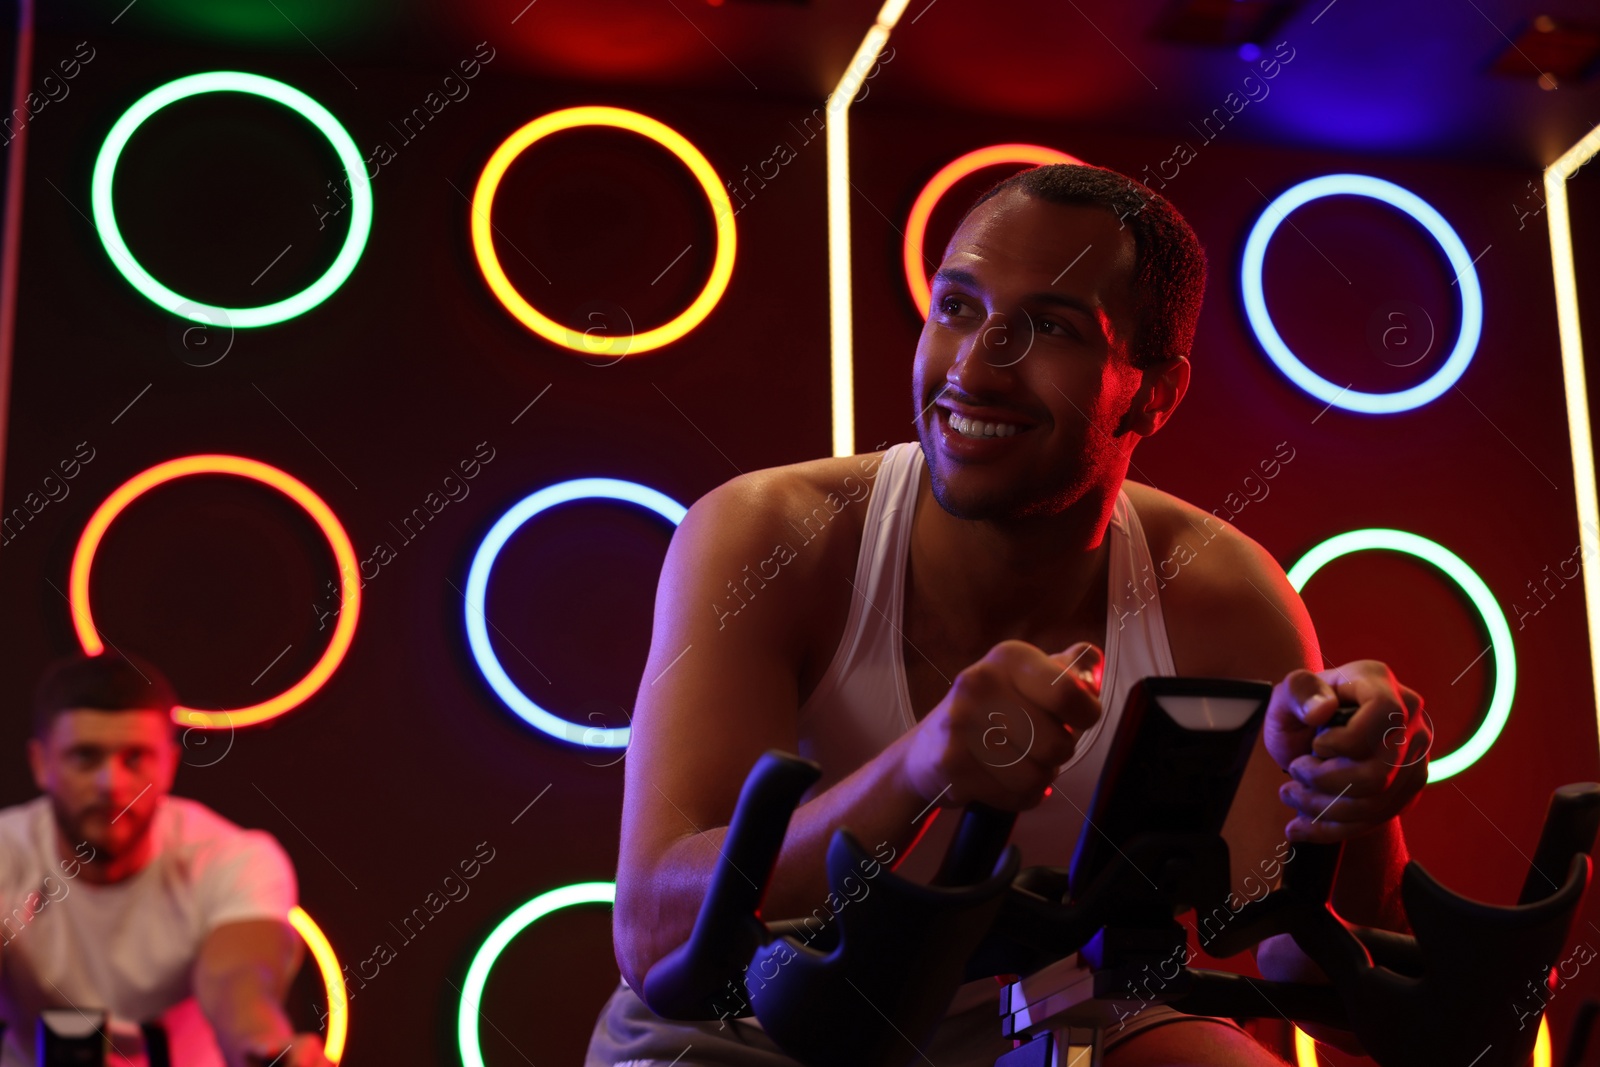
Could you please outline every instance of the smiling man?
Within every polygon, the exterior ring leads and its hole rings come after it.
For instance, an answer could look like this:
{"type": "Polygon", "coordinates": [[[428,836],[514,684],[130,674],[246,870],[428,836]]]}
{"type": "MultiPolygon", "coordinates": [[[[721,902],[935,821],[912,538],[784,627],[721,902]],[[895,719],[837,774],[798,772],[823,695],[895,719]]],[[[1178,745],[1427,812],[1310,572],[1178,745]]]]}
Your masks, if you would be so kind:
{"type": "MultiPolygon", "coordinates": [[[[163,1023],[176,1067],[247,1067],[251,1057],[283,1067],[329,1067],[318,1036],[295,1033],[280,1005],[304,951],[287,918],[296,894],[294,871],[278,842],[262,831],[244,831],[197,802],[168,795],[180,757],[172,713],[176,700],[166,678],[145,661],[106,655],[65,659],[52,666],[37,689],[28,755],[36,785],[44,796],[0,811],[0,1014],[7,1026],[0,1067],[33,1067],[36,1018],[47,1008],[109,1013],[117,1024],[163,1023]]],[[[111,1032],[111,1063],[144,1061],[124,1032],[111,1032]]]]}
{"type": "MultiPolygon", "coordinates": [[[[1061,164],[1023,172],[982,196],[958,227],[939,265],[912,375],[918,441],[866,457],[828,459],[741,476],[698,501],[676,533],[660,579],[652,646],[635,712],[628,762],[614,930],[623,981],[594,1029],[587,1064],[790,1064],[751,1021],[685,1025],[657,1019],[634,994],[651,965],[688,937],[745,774],[766,748],[796,751],[820,762],[824,776],[795,814],[762,911],[770,919],[816,915],[830,898],[822,862],[829,837],[843,824],[910,878],[931,876],[957,819],[938,813],[976,801],[1021,812],[1014,836],[1026,864],[1067,865],[1130,687],[1152,674],[1260,679],[1277,682],[1263,734],[1225,825],[1235,887],[1246,887],[1294,841],[1350,840],[1334,901],[1353,922],[1403,929],[1395,889],[1405,854],[1397,819],[1424,785],[1429,734],[1417,697],[1374,660],[1324,670],[1307,613],[1272,556],[1244,535],[1180,499],[1125,479],[1135,445],[1161,428],[1185,396],[1206,268],[1195,234],[1167,202],[1119,173],[1061,164]],[[838,510],[770,581],[742,573],[864,474],[872,483],[866,503],[838,510]],[[1319,733],[1344,699],[1360,706],[1348,724],[1319,733]],[[743,586],[742,611],[732,619],[717,606],[743,586]],[[1154,560],[1183,561],[1157,584],[1154,560]]],[[[1154,1004],[1105,1035],[1111,1067],[1169,1064],[1268,1065],[1281,1062],[1231,1021],[1193,1017],[1154,1004]]],[[[991,1064],[1011,1043],[1000,1038],[993,981],[962,988],[931,1043],[907,1055],[948,1067],[991,1064]]],[[[1273,939],[1257,958],[1270,977],[1317,977],[1287,939],[1273,939]]]]}

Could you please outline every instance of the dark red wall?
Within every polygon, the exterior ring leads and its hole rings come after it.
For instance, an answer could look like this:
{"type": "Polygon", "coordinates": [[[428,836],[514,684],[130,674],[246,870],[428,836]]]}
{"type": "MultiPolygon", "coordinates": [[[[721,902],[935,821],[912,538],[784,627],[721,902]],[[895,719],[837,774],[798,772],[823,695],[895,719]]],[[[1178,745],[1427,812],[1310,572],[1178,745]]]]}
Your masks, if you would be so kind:
{"type": "MultiPolygon", "coordinates": [[[[107,41],[32,129],[5,501],[7,515],[85,441],[94,458],[0,549],[0,592],[11,620],[0,653],[0,803],[26,800],[27,695],[44,662],[75,645],[63,591],[76,534],[104,495],[150,464],[194,452],[235,452],[285,468],[333,506],[363,558],[386,541],[395,555],[368,585],[353,650],[325,690],[272,725],[190,741],[176,790],[276,835],[296,860],[303,902],[352,968],[387,941],[396,955],[352,1000],[351,1064],[453,1060],[457,992],[474,949],[503,915],[546,888],[614,875],[622,770],[614,752],[564,748],[523,726],[484,685],[465,646],[461,592],[475,545],[503,511],[535,488],[579,475],[636,479],[687,503],[737,472],[824,455],[830,444],[824,145],[797,128],[821,102],[609,91],[526,81],[493,61],[408,144],[392,127],[452,71],[368,67],[107,41]],[[282,78],[325,103],[366,151],[387,140],[397,152],[375,179],[376,225],[355,276],[322,308],[275,328],[189,333],[115,274],[88,220],[90,167],[107,128],[142,92],[181,74],[231,67],[282,78]],[[683,132],[728,179],[759,172],[782,142],[795,154],[740,210],[735,276],[718,309],[684,342],[610,366],[592,366],[531,336],[493,301],[471,257],[466,196],[499,140],[539,113],[586,102],[638,108],[683,132]],[[464,898],[408,942],[394,927],[483,842],[496,852],[464,898]],[[409,540],[394,528],[466,459],[493,451],[467,492],[409,540]]],[[[1191,390],[1176,421],[1136,455],[1139,477],[1207,508],[1222,508],[1284,441],[1295,456],[1235,521],[1287,566],[1324,537],[1359,526],[1399,526],[1444,543],[1480,572],[1513,624],[1520,680],[1511,722],[1489,757],[1428,791],[1404,822],[1415,856],[1458,891],[1501,903],[1515,897],[1550,789],[1596,776],[1597,750],[1581,590],[1571,583],[1517,629],[1527,583],[1572,556],[1578,541],[1544,216],[1517,225],[1533,170],[1276,150],[1249,143],[1244,126],[1203,144],[1165,191],[1194,224],[1212,259],[1191,390]],[[1389,418],[1325,410],[1270,367],[1249,334],[1238,295],[1238,261],[1248,227],[1270,198],[1301,179],[1346,170],[1400,182],[1444,212],[1478,260],[1487,308],[1480,352],[1457,387],[1423,410],[1389,418]]],[[[231,707],[290,685],[325,647],[317,619],[335,567],[313,524],[270,489],[209,477],[163,488],[137,503],[111,532],[94,572],[96,618],[110,641],[163,663],[190,703],[231,707]]],[[[253,302],[299,289],[332,258],[344,223],[317,226],[336,159],[304,126],[264,104],[210,99],[173,109],[134,142],[119,173],[118,204],[129,241],[157,275],[205,300],[253,302]]],[[[536,304],[575,323],[601,300],[645,328],[691,299],[711,263],[712,217],[676,163],[626,133],[586,131],[557,137],[511,171],[495,214],[508,271],[536,304]]],[[[542,518],[511,540],[488,599],[503,663],[529,695],[569,714],[620,726],[639,679],[666,525],[620,506],[589,504],[542,518]]],[[[1402,388],[1435,369],[1455,335],[1455,292],[1429,239],[1392,212],[1348,201],[1305,208],[1268,255],[1268,294],[1285,335],[1315,367],[1368,389],[1402,388]],[[1428,310],[1441,338],[1414,367],[1370,342],[1370,324],[1397,300],[1428,310]]],[[[852,112],[859,448],[911,438],[908,374],[919,323],[900,274],[898,230],[920,185],[957,153],[1002,140],[1034,140],[1134,174],[1173,155],[1171,143],[987,117],[884,111],[869,100],[852,112]]],[[[1328,658],[1384,657],[1427,698],[1443,753],[1475,729],[1494,676],[1481,628],[1463,597],[1427,566],[1371,553],[1332,565],[1306,592],[1328,658]]],[[[486,1058],[575,1062],[615,974],[606,912],[593,908],[533,927],[502,958],[484,1005],[486,1058]]],[[[1557,1036],[1599,981],[1587,973],[1551,1007],[1557,1036]]],[[[1574,184],[1580,248],[1600,235],[1600,209],[1574,184]]],[[[936,252],[978,179],[961,186],[934,219],[936,252]]],[[[318,986],[307,971],[296,986],[295,1013],[311,1026],[318,986]]],[[[36,67],[73,53],[76,40],[40,38],[36,67]]]]}

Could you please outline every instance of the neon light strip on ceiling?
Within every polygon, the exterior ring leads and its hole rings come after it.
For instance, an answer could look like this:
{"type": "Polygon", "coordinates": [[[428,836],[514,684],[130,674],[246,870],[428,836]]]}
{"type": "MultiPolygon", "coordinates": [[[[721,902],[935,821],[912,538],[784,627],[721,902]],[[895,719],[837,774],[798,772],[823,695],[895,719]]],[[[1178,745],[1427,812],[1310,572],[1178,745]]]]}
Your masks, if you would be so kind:
{"type": "Polygon", "coordinates": [[[875,62],[909,0],[886,0],[835,88],[825,103],[826,132],[829,260],[831,382],[833,455],[846,457],[855,453],[854,426],[851,248],[849,228],[849,202],[848,109],[865,78],[867,69],[875,62]]]}
{"type": "Polygon", "coordinates": [[[1476,732],[1453,753],[1429,760],[1428,783],[1441,781],[1465,770],[1483,756],[1497,740],[1509,716],[1515,694],[1517,667],[1513,637],[1503,612],[1487,584],[1458,556],[1432,540],[1400,530],[1374,528],[1350,531],[1330,538],[1313,548],[1289,569],[1287,577],[1297,594],[1324,565],[1347,554],[1370,550],[1386,550],[1411,555],[1437,567],[1458,585],[1477,610],[1491,639],[1495,679],[1488,710],[1476,732]]]}
{"type": "Polygon", "coordinates": [[[615,884],[610,882],[591,882],[575,884],[549,891],[523,904],[498,924],[475,953],[463,984],[458,1010],[457,1035],[462,1061],[465,1067],[486,1067],[479,1038],[478,1019],[481,1013],[482,997],[492,968],[509,943],[524,929],[541,918],[561,909],[580,904],[597,903],[612,904],[615,897],[615,884]]]}
{"type": "Polygon", "coordinates": [[[593,357],[636,355],[667,345],[688,333],[708,316],[728,287],[737,248],[733,206],[712,165],[692,143],[667,125],[637,112],[614,107],[584,106],[550,112],[520,127],[496,149],[480,174],[471,204],[470,234],[475,257],[486,282],[504,307],[528,329],[550,343],[593,357]],[[637,334],[611,334],[568,328],[540,312],[519,293],[504,271],[494,247],[492,215],[494,198],[506,171],[523,152],[540,140],[561,131],[586,126],[614,127],[636,133],[666,148],[689,169],[706,194],[715,219],[716,248],[710,276],[698,296],[682,313],[663,325],[637,334]]]}
{"type": "Polygon", "coordinates": [[[1301,389],[1330,405],[1359,413],[1388,414],[1417,408],[1437,398],[1461,377],[1474,355],[1481,335],[1483,300],[1475,267],[1465,245],[1443,216],[1423,199],[1393,183],[1365,175],[1333,174],[1300,183],[1280,195],[1261,214],[1251,231],[1242,257],[1241,284],[1247,318],[1260,345],[1277,367],[1301,389]],[[1263,281],[1264,258],[1272,236],[1292,211],[1318,198],[1348,194],[1376,199],[1407,214],[1426,229],[1446,255],[1461,294],[1461,321],[1457,343],[1445,361],[1430,378],[1412,387],[1390,393],[1367,393],[1341,386],[1313,372],[1288,347],[1276,329],[1266,305],[1263,281]]]}
{"type": "Polygon", "coordinates": [[[170,313],[197,322],[245,328],[272,325],[305,313],[327,299],[351,275],[366,245],[372,224],[373,200],[365,164],[350,134],[326,108],[303,92],[277,80],[243,72],[221,71],[186,76],[164,84],[139,99],[114,123],[97,155],[91,182],[92,213],[98,234],[115,267],[140,294],[170,313]],[[196,302],[166,287],[139,264],[125,242],[116,221],[113,203],[113,185],[116,166],[130,139],[142,124],[161,109],[189,97],[214,92],[240,92],[277,102],[300,114],[327,138],[345,171],[351,206],[350,227],[340,251],[323,275],[301,292],[273,303],[245,308],[228,308],[196,302]]]}
{"type": "Polygon", "coordinates": [[[914,302],[924,319],[929,313],[930,287],[923,259],[923,251],[928,223],[934,208],[951,187],[970,174],[990,166],[1012,164],[1083,163],[1078,158],[1049,147],[1020,143],[993,145],[966,153],[943,167],[932,177],[915,199],[909,213],[902,248],[902,256],[906,279],[914,302]]]}
{"type": "MultiPolygon", "coordinates": [[[[1589,414],[1570,219],[1566,188],[1567,180],[1600,151],[1600,125],[1596,127],[1545,169],[1544,179],[1571,454],[1575,481],[1575,498],[1582,556],[1585,561],[1600,559],[1600,515],[1593,458],[1594,442],[1589,414]]],[[[1591,679],[1594,690],[1598,734],[1600,734],[1600,585],[1600,569],[1585,564],[1583,572],[1589,638],[1591,679]]]]}
{"type": "Polygon", "coordinates": [[[486,534],[471,563],[464,596],[464,612],[469,644],[479,669],[501,700],[526,723],[558,740],[587,747],[622,748],[627,746],[630,728],[604,728],[577,724],[551,713],[527,696],[505,671],[493,649],[486,614],[487,583],[500,551],[516,531],[543,511],[561,504],[588,499],[613,500],[635,504],[661,516],[676,528],[688,509],[665,494],[633,482],[606,478],[586,478],[557,483],[530,494],[507,511],[486,534]]]}
{"type": "Polygon", "coordinates": [[[342,660],[353,639],[361,602],[357,557],[346,533],[331,509],[308,486],[279,469],[254,460],[229,455],[203,454],[168,461],[150,468],[123,483],[97,508],[82,531],[71,563],[68,596],[74,627],[84,652],[94,657],[105,649],[94,623],[89,600],[89,585],[94,556],[109,526],[128,505],[151,489],[178,478],[203,474],[225,474],[249,478],[282,492],[305,510],[321,529],[334,554],[340,577],[342,606],[328,646],[312,669],[295,685],[264,702],[230,711],[206,711],[180,706],[173,709],[172,716],[181,725],[215,729],[248,726],[269,720],[303,703],[327,681],[342,660]]]}
{"type": "Polygon", "coordinates": [[[342,1058],[348,1035],[348,996],[338,960],[331,944],[322,931],[303,908],[296,906],[290,910],[288,920],[308,946],[319,969],[323,981],[328,1008],[328,1027],[324,1042],[324,1054],[329,1061],[336,1063],[342,1058]]]}

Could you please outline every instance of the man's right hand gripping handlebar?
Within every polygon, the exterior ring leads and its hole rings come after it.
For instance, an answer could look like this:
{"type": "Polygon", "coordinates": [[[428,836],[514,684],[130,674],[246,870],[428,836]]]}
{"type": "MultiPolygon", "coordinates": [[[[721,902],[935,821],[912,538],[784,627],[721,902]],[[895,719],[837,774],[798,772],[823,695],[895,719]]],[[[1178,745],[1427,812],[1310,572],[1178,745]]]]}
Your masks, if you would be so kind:
{"type": "Polygon", "coordinates": [[[995,645],[982,659],[958,673],[944,699],[902,739],[901,764],[907,783],[931,805],[962,808],[975,801],[1003,811],[1022,811],[1039,805],[1060,770],[1073,756],[1078,738],[1101,718],[1100,685],[1103,663],[1101,649],[1084,641],[1051,656],[1030,643],[1011,639],[995,645]]]}

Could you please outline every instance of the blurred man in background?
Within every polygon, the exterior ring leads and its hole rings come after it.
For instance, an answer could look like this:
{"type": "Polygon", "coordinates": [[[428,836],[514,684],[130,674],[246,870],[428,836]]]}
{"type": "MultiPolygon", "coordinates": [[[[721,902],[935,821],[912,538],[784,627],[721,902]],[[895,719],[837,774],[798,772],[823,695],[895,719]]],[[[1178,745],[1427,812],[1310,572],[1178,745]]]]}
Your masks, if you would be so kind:
{"type": "MultiPolygon", "coordinates": [[[[169,682],[148,662],[109,654],[67,658],[51,665],[37,688],[28,756],[35,783],[44,796],[0,811],[0,1015],[6,1025],[0,1067],[34,1067],[38,1013],[52,1008],[107,1014],[113,1024],[161,1023],[168,1032],[173,1067],[245,1067],[256,1059],[280,1067],[328,1067],[319,1036],[295,1033],[281,1005],[304,950],[287,917],[297,898],[294,870],[283,848],[266,832],[242,829],[195,801],[169,795],[180,753],[172,712],[177,701],[169,682]]],[[[108,1024],[109,1062],[140,1061],[143,1051],[108,1024]]]]}

